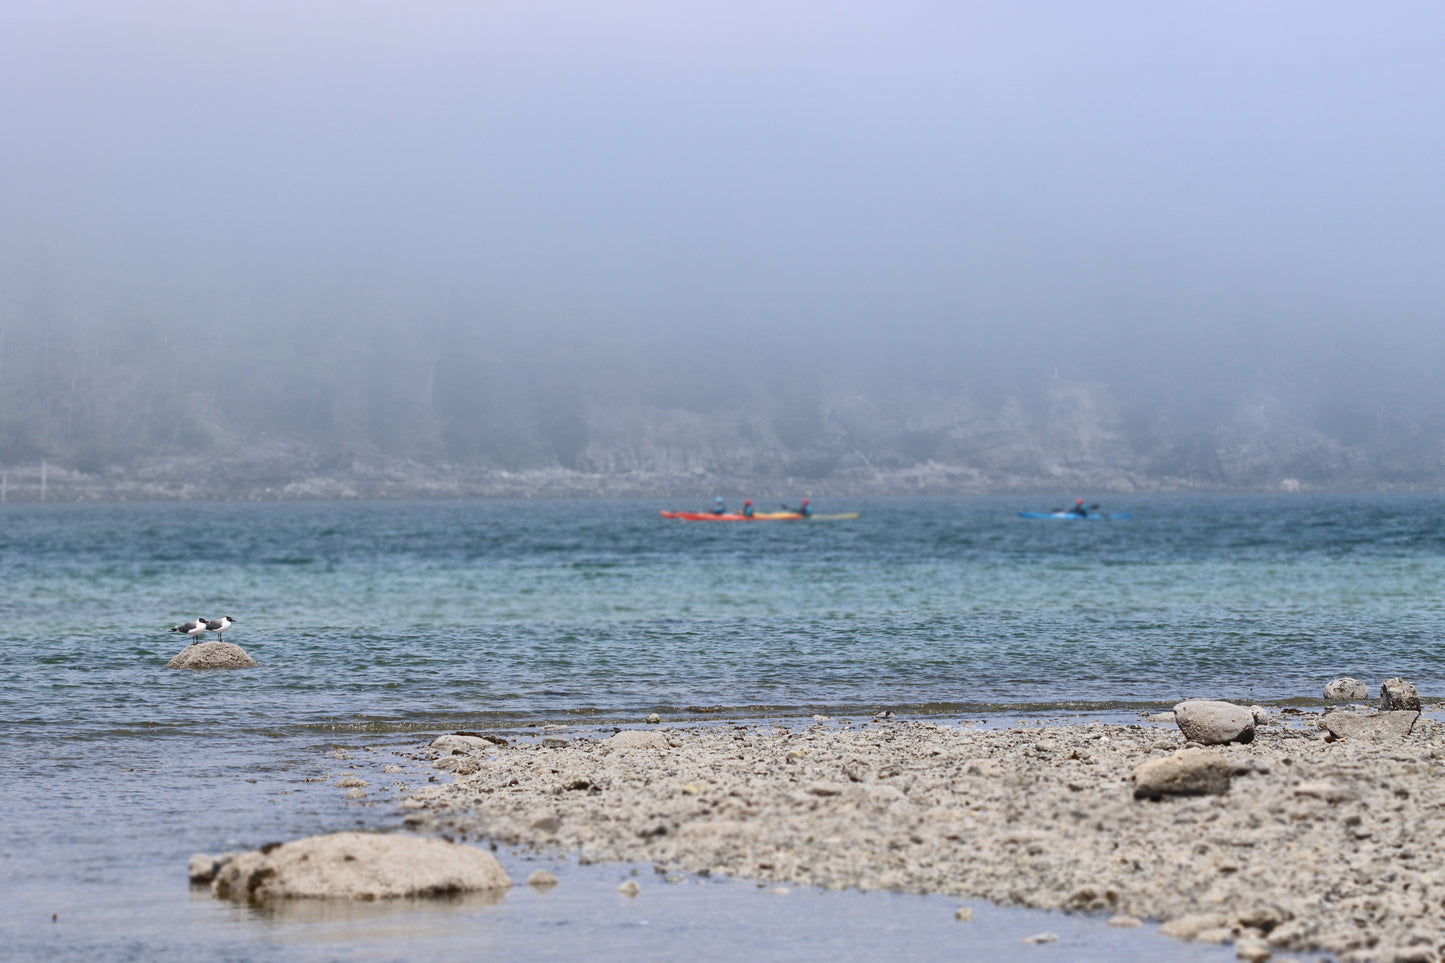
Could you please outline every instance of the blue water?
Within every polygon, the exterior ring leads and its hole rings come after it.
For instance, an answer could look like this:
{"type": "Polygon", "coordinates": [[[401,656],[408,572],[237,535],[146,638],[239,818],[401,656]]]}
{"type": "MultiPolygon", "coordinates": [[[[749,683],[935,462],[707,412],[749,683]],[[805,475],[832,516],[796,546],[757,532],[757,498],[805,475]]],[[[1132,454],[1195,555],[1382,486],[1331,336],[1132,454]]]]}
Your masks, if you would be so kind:
{"type": "MultiPolygon", "coordinates": [[[[1273,702],[1316,698],[1329,678],[1406,676],[1430,699],[1445,691],[1438,641],[1445,637],[1445,495],[1119,496],[1104,507],[1134,513],[1126,522],[1020,520],[1017,510],[1054,507],[1046,498],[835,499],[819,511],[861,511],[856,521],[724,523],[663,521],[656,510],[697,506],[668,500],[164,505],[0,506],[0,806],[0,848],[14,899],[48,926],[55,905],[77,920],[72,942],[45,929],[47,956],[69,947],[85,959],[107,932],[128,935],[135,959],[188,958],[197,942],[156,919],[221,913],[204,898],[171,904],[186,854],[353,826],[394,827],[394,806],[348,807],[324,781],[338,772],[327,752],[373,745],[403,747],[442,730],[635,721],[653,710],[675,721],[872,713],[881,708],[947,720],[1037,712],[1130,712],[1196,695],[1273,702]],[[201,615],[239,620],[227,634],[263,664],[243,673],[182,673],[161,668],[186,641],[166,627],[201,615]],[[131,879],[124,910],[106,917],[100,893],[131,879]]],[[[235,958],[286,958],[271,931],[235,958]]]]}

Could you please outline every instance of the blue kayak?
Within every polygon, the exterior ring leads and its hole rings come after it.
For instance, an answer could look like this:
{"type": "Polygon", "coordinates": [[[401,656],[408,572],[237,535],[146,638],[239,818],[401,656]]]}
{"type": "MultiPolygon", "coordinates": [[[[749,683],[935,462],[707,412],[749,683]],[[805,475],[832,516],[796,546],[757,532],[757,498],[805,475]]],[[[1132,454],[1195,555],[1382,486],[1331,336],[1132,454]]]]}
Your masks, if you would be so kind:
{"type": "Polygon", "coordinates": [[[1063,511],[1059,512],[1019,512],[1018,516],[1022,518],[1035,519],[1076,520],[1120,520],[1130,518],[1132,513],[1116,513],[1112,514],[1098,513],[1090,513],[1086,515],[1082,515],[1072,512],[1063,511]]]}

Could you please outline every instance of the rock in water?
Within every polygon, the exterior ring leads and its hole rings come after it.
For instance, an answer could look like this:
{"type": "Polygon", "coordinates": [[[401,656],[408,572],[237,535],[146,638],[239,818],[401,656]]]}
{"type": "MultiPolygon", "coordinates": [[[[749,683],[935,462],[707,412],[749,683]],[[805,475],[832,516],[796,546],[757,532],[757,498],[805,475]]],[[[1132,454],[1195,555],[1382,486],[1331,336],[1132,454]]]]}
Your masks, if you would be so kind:
{"type": "Polygon", "coordinates": [[[1335,739],[1347,739],[1380,742],[1400,740],[1409,735],[1420,713],[1416,711],[1397,710],[1366,714],[1343,711],[1327,712],[1318,723],[1335,739]]]}
{"type": "Polygon", "coordinates": [[[1369,690],[1366,684],[1356,679],[1348,677],[1342,677],[1332,681],[1325,686],[1323,696],[1325,700],[1334,701],[1359,701],[1369,698],[1369,690]]]}
{"type": "Polygon", "coordinates": [[[239,645],[217,641],[209,641],[187,646],[167,663],[166,668],[199,670],[214,669],[232,669],[256,667],[260,664],[251,657],[239,645]]]}
{"type": "Polygon", "coordinates": [[[502,890],[511,886],[511,881],[495,857],[475,847],[410,836],[345,832],[307,838],[241,855],[221,866],[212,884],[213,896],[243,902],[262,902],[291,899],[339,899],[368,900],[410,897],[429,897],[485,890],[502,890]]]}
{"type": "Polygon", "coordinates": [[[1134,772],[1135,798],[1159,799],[1167,795],[1189,795],[1222,794],[1228,790],[1234,767],[1221,752],[1200,748],[1184,748],[1164,758],[1150,760],[1137,767],[1134,772]]]}
{"type": "Polygon", "coordinates": [[[1421,708],[1421,702],[1416,688],[1410,683],[1401,678],[1397,677],[1385,681],[1381,687],[1381,697],[1380,708],[1381,712],[1404,710],[1418,712],[1421,708]]]}
{"type": "Polygon", "coordinates": [[[1189,700],[1175,706],[1174,711],[1176,724],[1188,740],[1206,745],[1224,744],[1231,742],[1250,743],[1254,738],[1255,717],[1251,709],[1226,702],[1209,700],[1189,700]]]}

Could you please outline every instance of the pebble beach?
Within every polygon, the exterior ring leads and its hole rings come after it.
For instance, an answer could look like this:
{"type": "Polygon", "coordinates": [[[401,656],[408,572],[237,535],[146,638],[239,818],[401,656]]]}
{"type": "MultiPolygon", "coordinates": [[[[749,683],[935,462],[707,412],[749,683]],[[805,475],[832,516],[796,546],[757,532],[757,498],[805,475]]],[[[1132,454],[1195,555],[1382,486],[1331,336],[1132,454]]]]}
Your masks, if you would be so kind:
{"type": "Polygon", "coordinates": [[[760,722],[579,732],[558,727],[531,741],[470,732],[444,736],[415,752],[415,758],[455,777],[412,792],[402,803],[409,827],[424,832],[600,861],[653,863],[658,872],[727,876],[832,889],[887,890],[987,899],[996,903],[1105,915],[1117,927],[1161,920],[1165,934],[1181,939],[1234,944],[1239,959],[1289,959],[1288,954],[1323,951],[1345,960],[1439,960],[1445,938],[1445,813],[1436,790],[1445,771],[1445,726],[1423,715],[1403,737],[1335,739],[1317,712],[1287,709],[1263,717],[1250,742],[1198,748],[1164,715],[1136,723],[1021,724],[1003,728],[927,721],[818,719],[805,728],[760,722]],[[1140,766],[1206,752],[1224,767],[1226,786],[1197,794],[1139,795],[1140,766]]]}

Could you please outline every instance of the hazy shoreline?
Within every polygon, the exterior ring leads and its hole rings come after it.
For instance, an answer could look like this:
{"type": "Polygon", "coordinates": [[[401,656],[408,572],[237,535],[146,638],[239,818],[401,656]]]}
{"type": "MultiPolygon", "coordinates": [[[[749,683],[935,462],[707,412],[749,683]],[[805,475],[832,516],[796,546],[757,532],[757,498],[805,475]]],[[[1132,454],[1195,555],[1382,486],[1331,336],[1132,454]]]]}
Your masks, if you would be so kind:
{"type": "Polygon", "coordinates": [[[635,732],[632,749],[556,726],[536,743],[422,749],[417,757],[457,773],[456,783],[421,788],[402,804],[412,827],[553,853],[578,853],[584,861],[652,862],[660,869],[837,888],[884,889],[984,898],[998,903],[1162,920],[1169,935],[1282,951],[1362,952],[1367,959],[1433,959],[1445,934],[1438,910],[1445,855],[1430,844],[1445,831],[1432,791],[1445,768],[1445,726],[1422,718],[1405,741],[1390,743],[1327,742],[1310,713],[1289,713],[1290,724],[1262,727],[1254,744],[1220,747],[1239,773],[1228,794],[1145,802],[1131,795],[1134,767],[1185,745],[1175,727],[1112,724],[1020,725],[991,730],[917,722],[824,722],[797,730],[763,721],[635,732]]]}
{"type": "Polygon", "coordinates": [[[1079,471],[1045,477],[991,473],[959,466],[929,463],[904,469],[839,471],[826,478],[649,471],[594,473],[558,467],[511,471],[460,464],[427,464],[402,460],[381,460],[333,468],[273,456],[222,461],[198,456],[156,458],[91,473],[39,462],[0,469],[0,503],[370,500],[439,500],[481,498],[613,498],[644,497],[710,500],[712,496],[794,499],[800,496],[834,498],[904,495],[1035,495],[1056,499],[1082,492],[1093,497],[1137,494],[1310,492],[1389,493],[1439,490],[1438,486],[1361,484],[1307,485],[1289,477],[1244,485],[1202,484],[1178,477],[1143,478],[1127,472],[1079,471]]]}

